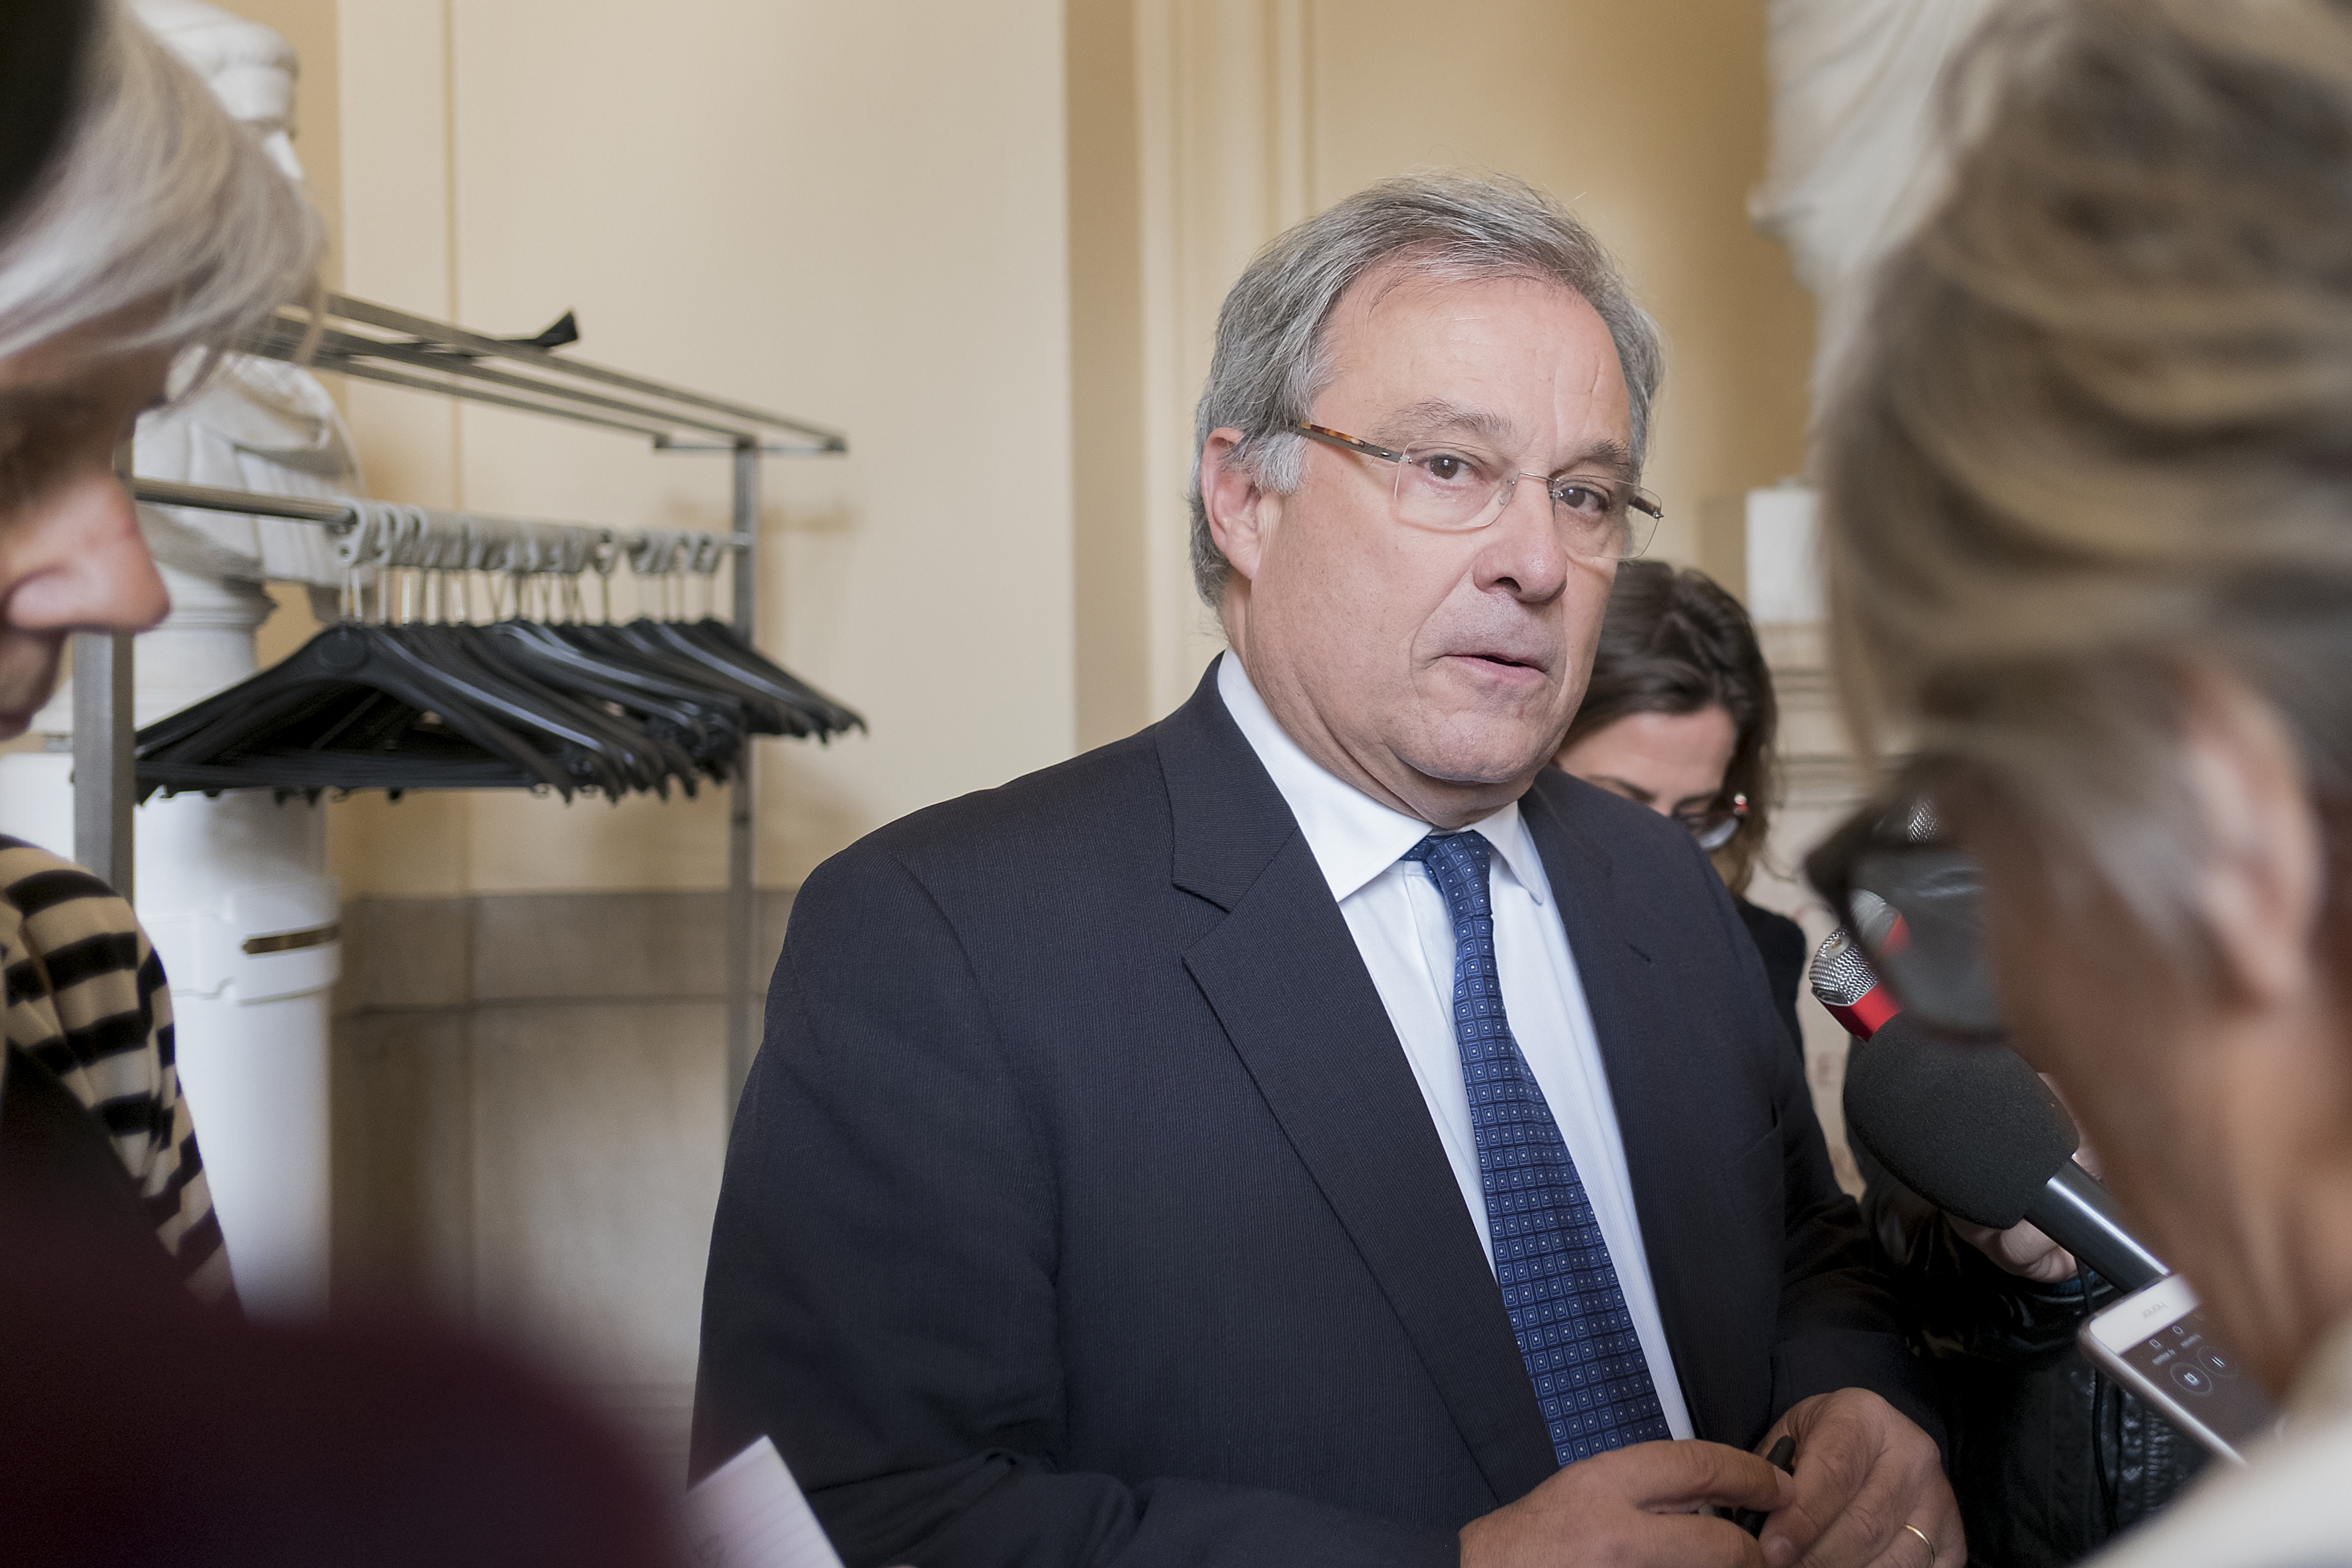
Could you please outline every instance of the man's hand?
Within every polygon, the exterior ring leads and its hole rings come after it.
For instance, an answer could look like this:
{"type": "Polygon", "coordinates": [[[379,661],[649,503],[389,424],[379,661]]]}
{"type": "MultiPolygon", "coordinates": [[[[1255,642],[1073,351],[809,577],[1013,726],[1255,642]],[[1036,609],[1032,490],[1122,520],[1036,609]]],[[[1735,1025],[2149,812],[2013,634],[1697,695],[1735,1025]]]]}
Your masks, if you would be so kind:
{"type": "Polygon", "coordinates": [[[1462,1568],[1548,1568],[1556,1564],[1608,1564],[1616,1568],[1765,1568],[1757,1542],[1729,1521],[1697,1516],[1701,1504],[1763,1510],[1789,1510],[1799,1494],[1797,1483],[1759,1458],[1722,1445],[1696,1441],[1663,1441],[1630,1446],[1563,1468],[1518,1500],[1473,1521],[1460,1531],[1462,1568]]]}
{"type": "Polygon", "coordinates": [[[1770,1568],[1927,1568],[1931,1562],[1944,1568],[1963,1568],[1967,1552],[1956,1500],[1943,1474],[1937,1447],[1928,1436],[1874,1393],[1850,1388],[1805,1399],[1785,1414],[1759,1446],[1766,1450],[1784,1433],[1795,1436],[1794,1501],[1772,1513],[1761,1534],[1762,1555],[1770,1568]]]}

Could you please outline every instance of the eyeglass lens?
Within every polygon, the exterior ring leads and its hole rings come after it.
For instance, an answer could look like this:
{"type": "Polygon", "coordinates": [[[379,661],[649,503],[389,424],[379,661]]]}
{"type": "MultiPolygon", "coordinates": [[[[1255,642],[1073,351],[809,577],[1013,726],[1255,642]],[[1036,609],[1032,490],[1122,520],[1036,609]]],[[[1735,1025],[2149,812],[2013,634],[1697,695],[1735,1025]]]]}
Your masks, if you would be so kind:
{"type": "MultiPolygon", "coordinates": [[[[1479,527],[1509,503],[1514,487],[1528,476],[1517,474],[1498,459],[1469,447],[1409,448],[1395,472],[1395,504],[1398,520],[1409,525],[1443,531],[1458,531],[1479,527]]],[[[1633,486],[1590,477],[1570,476],[1548,482],[1554,520],[1569,552],[1585,559],[1633,559],[1647,547],[1655,518],[1632,506],[1633,486]]]]}
{"type": "Polygon", "coordinates": [[[1710,851],[1723,847],[1737,833],[1740,825],[1740,817],[1726,813],[1680,818],[1701,849],[1710,851]]]}

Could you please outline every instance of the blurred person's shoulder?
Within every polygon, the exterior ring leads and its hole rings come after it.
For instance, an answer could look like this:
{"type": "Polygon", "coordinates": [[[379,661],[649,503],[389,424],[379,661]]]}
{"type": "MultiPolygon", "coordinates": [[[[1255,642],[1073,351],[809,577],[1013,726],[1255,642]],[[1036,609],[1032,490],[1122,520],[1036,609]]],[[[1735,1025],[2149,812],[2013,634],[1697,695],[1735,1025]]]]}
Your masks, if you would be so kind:
{"type": "MultiPolygon", "coordinates": [[[[5,973],[6,1037],[20,1047],[49,1049],[55,1070],[68,1076],[103,1058],[136,1056],[151,1028],[92,1030],[109,1018],[135,1016],[151,1026],[163,984],[160,965],[129,901],[89,870],[27,841],[0,835],[0,973],[5,973]]],[[[121,1082],[105,1089],[77,1084],[77,1090],[93,1100],[142,1087],[121,1082]]]]}
{"type": "Polygon", "coordinates": [[[2084,1568],[2315,1568],[2352,1563],[2352,1536],[2344,1530],[2341,1489],[2352,1468],[2352,1408],[2341,1408],[2301,1426],[2268,1448],[2253,1452],[2246,1468],[2215,1464],[2168,1509],[2085,1564],[2084,1568]]]}
{"type": "Polygon", "coordinates": [[[2283,1436],[2248,1450],[2245,1467],[2215,1464],[2167,1510],[2084,1565],[2091,1568],[2317,1568],[2352,1563],[2352,1534],[2343,1526],[2342,1489],[2352,1469],[2352,1318],[2333,1329],[2299,1378],[2283,1436]]]}
{"type": "MultiPolygon", "coordinates": [[[[87,1023],[129,1011],[152,1008],[163,976],[131,904],[91,871],[27,841],[0,835],[0,953],[5,955],[8,1004],[12,1008],[40,1000],[62,1008],[57,1026],[69,1035],[87,1023]]],[[[19,1020],[11,1019],[10,1038],[19,1045],[32,1044],[19,1020]]]]}
{"type": "Polygon", "coordinates": [[[23,942],[37,952],[53,951],[97,932],[135,931],[138,925],[131,905],[92,872],[50,851],[25,840],[0,834],[0,916],[12,932],[21,926],[23,942]]]}

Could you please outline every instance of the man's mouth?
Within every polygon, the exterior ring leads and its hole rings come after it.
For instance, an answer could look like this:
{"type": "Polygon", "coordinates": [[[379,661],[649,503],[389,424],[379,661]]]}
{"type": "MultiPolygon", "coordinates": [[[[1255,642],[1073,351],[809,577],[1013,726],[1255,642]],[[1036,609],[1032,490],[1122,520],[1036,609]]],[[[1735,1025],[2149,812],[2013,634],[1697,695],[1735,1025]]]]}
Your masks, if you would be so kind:
{"type": "Polygon", "coordinates": [[[1460,656],[1506,668],[1538,669],[1542,668],[1531,661],[1502,653],[1487,652],[1478,652],[1460,656]]]}

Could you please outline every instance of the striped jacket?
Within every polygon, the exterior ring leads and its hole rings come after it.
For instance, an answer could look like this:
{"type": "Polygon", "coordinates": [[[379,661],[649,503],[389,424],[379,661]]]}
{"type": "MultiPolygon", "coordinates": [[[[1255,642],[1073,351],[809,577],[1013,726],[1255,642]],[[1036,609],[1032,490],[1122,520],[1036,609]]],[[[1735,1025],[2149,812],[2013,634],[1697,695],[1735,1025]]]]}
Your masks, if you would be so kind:
{"type": "Polygon", "coordinates": [[[36,846],[0,835],[0,966],[5,966],[6,1041],[47,1066],[104,1124],[123,1163],[139,1187],[158,1237],[191,1292],[209,1303],[232,1296],[229,1260],[213,1209],[187,1103],[179,1095],[169,989],[162,965],[128,903],[90,873],[36,846]]]}

